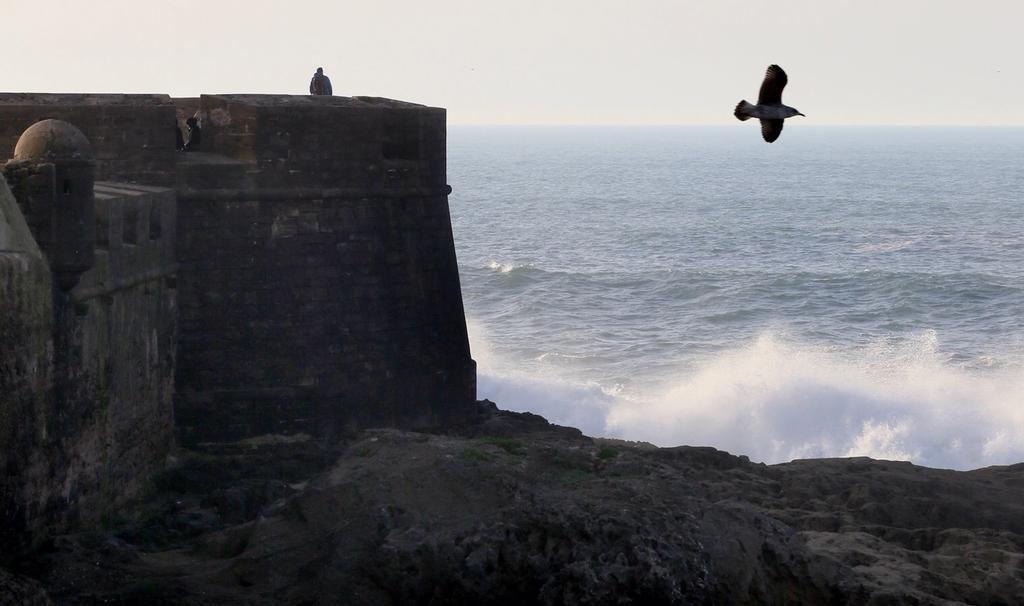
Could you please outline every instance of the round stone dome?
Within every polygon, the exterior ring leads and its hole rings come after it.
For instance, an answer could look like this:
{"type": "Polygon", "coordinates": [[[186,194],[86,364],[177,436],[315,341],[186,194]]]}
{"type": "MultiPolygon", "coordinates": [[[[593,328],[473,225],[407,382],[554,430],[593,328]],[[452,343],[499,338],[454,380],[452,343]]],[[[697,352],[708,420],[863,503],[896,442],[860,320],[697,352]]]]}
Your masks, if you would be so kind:
{"type": "Polygon", "coordinates": [[[92,162],[94,158],[91,146],[87,138],[78,128],[64,121],[53,119],[47,119],[38,122],[26,129],[17,142],[14,152],[14,160],[44,162],[65,161],[92,162]]]}

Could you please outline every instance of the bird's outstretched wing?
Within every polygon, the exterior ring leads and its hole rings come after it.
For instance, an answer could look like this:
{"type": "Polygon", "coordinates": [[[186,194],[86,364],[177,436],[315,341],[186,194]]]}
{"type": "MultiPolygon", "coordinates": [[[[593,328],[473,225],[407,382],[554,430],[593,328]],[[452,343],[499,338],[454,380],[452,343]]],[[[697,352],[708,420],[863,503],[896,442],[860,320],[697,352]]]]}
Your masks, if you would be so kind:
{"type": "Polygon", "coordinates": [[[762,134],[765,141],[771,143],[775,141],[780,135],[783,129],[784,123],[784,119],[760,119],[761,124],[762,134]]]}
{"type": "Polygon", "coordinates": [[[788,77],[782,68],[774,64],[768,67],[759,92],[758,103],[760,105],[780,104],[783,90],[788,81],[788,77]]]}

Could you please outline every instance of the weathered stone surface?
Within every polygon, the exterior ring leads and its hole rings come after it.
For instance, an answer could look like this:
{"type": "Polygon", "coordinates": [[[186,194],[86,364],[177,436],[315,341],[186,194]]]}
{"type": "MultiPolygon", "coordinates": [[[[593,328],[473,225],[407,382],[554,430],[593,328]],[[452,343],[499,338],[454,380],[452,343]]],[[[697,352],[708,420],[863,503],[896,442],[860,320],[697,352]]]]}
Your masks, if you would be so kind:
{"type": "Polygon", "coordinates": [[[93,266],[96,234],[94,194],[95,166],[91,145],[79,129],[63,120],[48,119],[32,124],[19,139],[15,149],[15,157],[3,167],[38,244],[46,256],[59,287],[66,292],[77,284],[82,273],[93,266]]]}
{"type": "Polygon", "coordinates": [[[5,179],[0,174],[0,548],[20,541],[25,529],[25,479],[22,473],[33,454],[33,447],[46,436],[46,419],[53,414],[52,380],[53,333],[52,280],[47,262],[36,244],[5,179]]]}
{"type": "Polygon", "coordinates": [[[1024,506],[1019,498],[1024,466],[998,467],[963,473],[867,459],[834,459],[765,466],[709,448],[669,448],[585,437],[575,430],[550,426],[540,417],[501,412],[483,403],[479,422],[447,435],[374,430],[354,436],[334,463],[307,438],[250,441],[188,458],[157,483],[165,493],[152,496],[159,506],[110,535],[72,537],[60,540],[37,569],[55,599],[130,602],[160,596],[166,604],[250,604],[303,603],[386,604],[1024,604],[1024,506]]]}
{"type": "Polygon", "coordinates": [[[53,433],[63,438],[68,457],[54,473],[67,475],[61,484],[65,499],[70,495],[81,504],[75,515],[79,523],[94,525],[128,499],[132,498],[144,485],[152,471],[160,469],[173,444],[173,384],[176,350],[177,301],[175,252],[176,214],[174,190],[101,181],[95,186],[98,226],[106,235],[96,248],[96,263],[59,307],[68,378],[62,397],[60,423],[53,433]]]}
{"type": "Polygon", "coordinates": [[[45,119],[31,125],[19,138],[13,153],[13,160],[40,162],[79,162],[92,163],[94,159],[91,144],[80,130],[66,122],[54,119],[45,119]]]}
{"type": "MultiPolygon", "coordinates": [[[[356,425],[435,426],[467,414],[475,399],[475,365],[470,357],[447,203],[444,110],[379,98],[220,95],[172,101],[163,95],[61,95],[1,94],[0,99],[0,157],[11,154],[22,131],[41,118],[61,119],[74,126],[44,121],[19,148],[20,159],[4,165],[32,233],[20,239],[36,247],[32,254],[2,252],[4,324],[3,377],[8,394],[0,413],[19,420],[0,428],[4,445],[4,531],[23,542],[69,528],[93,528],[137,493],[172,445],[172,393],[177,390],[178,429],[185,443],[231,440],[267,433],[337,435],[356,425]],[[204,138],[199,152],[175,153],[173,128],[178,112],[202,117],[204,138]],[[88,215],[69,213],[60,196],[89,192],[88,215]],[[62,163],[80,162],[90,182],[69,178],[62,163]],[[70,238],[57,229],[69,217],[76,229],[70,238]]],[[[213,498],[223,508],[252,499],[229,490],[213,498]]]]}
{"type": "MultiPolygon", "coordinates": [[[[475,367],[469,353],[447,203],[445,110],[374,97],[315,97],[278,95],[205,95],[197,99],[172,99],[162,95],[2,94],[0,98],[0,156],[30,124],[43,117],[64,119],[80,128],[93,146],[97,179],[177,186],[182,324],[177,405],[182,439],[189,442],[229,439],[269,432],[335,433],[348,423],[427,426],[457,415],[475,400],[475,367]],[[204,139],[198,152],[175,153],[172,128],[180,117],[199,113],[204,139]]],[[[143,232],[117,231],[117,221],[135,222],[134,214],[106,216],[102,200],[97,205],[97,251],[120,242],[133,247],[143,232]]]]}
{"type": "Polygon", "coordinates": [[[174,183],[175,140],[172,128],[175,122],[175,108],[168,95],[84,94],[1,93],[0,98],[0,159],[12,158],[17,139],[31,125],[45,119],[58,119],[73,124],[85,134],[95,153],[97,179],[143,183],[168,186],[174,183]]]}
{"type": "Polygon", "coordinates": [[[199,99],[204,128],[203,152],[183,154],[179,166],[179,245],[181,272],[181,332],[176,410],[180,437],[187,443],[237,439],[262,433],[299,432],[328,436],[348,424],[421,426],[436,424],[468,407],[475,398],[475,370],[469,352],[447,202],[444,110],[379,99],[233,95],[209,95],[199,99]]]}
{"type": "Polygon", "coordinates": [[[0,456],[3,520],[0,542],[3,560],[15,556],[15,548],[67,528],[96,526],[140,490],[153,470],[161,468],[173,442],[172,403],[176,331],[176,307],[174,279],[175,199],[173,190],[101,182],[96,187],[95,205],[103,238],[96,238],[95,260],[71,291],[53,290],[51,270],[20,217],[5,184],[2,189],[4,216],[19,219],[0,229],[7,250],[0,251],[0,344],[0,456]]]}
{"type": "Polygon", "coordinates": [[[384,190],[418,190],[439,192],[446,186],[446,110],[385,99],[362,97],[326,97],[271,95],[202,95],[199,110],[203,118],[203,151],[252,162],[251,178],[254,185],[267,188],[330,188],[354,190],[357,194],[370,196],[384,190]]]}
{"type": "MultiPolygon", "coordinates": [[[[218,95],[172,101],[163,95],[66,95],[4,94],[0,96],[0,157],[10,156],[18,136],[38,119],[52,119],[33,126],[3,170],[15,187],[16,204],[4,188],[6,212],[0,230],[0,312],[0,472],[0,557],[5,561],[53,533],[109,525],[163,463],[172,447],[172,396],[177,389],[178,429],[186,443],[233,440],[265,433],[339,435],[356,426],[430,427],[464,418],[475,399],[475,367],[469,353],[445,183],[444,110],[374,97],[316,99],[284,96],[218,95]],[[205,142],[198,153],[175,154],[172,128],[178,111],[202,116],[205,142]]],[[[212,513],[177,519],[167,527],[186,534],[206,531],[212,520],[240,521],[289,490],[285,485],[259,482],[214,490],[202,501],[212,513]]]]}

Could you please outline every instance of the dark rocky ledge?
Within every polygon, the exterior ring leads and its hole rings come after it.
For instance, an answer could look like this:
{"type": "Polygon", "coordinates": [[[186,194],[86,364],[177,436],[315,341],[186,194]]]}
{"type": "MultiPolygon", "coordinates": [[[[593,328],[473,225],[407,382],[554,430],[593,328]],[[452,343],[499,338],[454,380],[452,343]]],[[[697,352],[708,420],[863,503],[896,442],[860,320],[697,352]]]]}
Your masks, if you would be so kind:
{"type": "Polygon", "coordinates": [[[106,531],[59,537],[15,561],[11,575],[0,570],[0,603],[48,603],[43,588],[60,604],[1023,604],[1024,592],[1024,464],[958,473],[866,458],[806,460],[769,467],[710,448],[668,448],[587,437],[533,415],[504,412],[483,401],[478,423],[438,434],[380,430],[361,432],[340,444],[324,445],[299,437],[268,437],[184,452],[154,484],[148,496],[122,518],[108,520],[106,531]]]}

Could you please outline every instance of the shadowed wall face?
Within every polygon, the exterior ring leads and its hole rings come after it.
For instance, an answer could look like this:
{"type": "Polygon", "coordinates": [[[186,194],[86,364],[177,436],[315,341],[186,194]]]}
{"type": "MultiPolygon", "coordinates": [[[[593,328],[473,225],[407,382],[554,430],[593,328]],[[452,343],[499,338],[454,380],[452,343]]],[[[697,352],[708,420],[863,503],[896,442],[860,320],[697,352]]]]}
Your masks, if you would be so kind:
{"type": "Polygon", "coordinates": [[[61,441],[47,446],[54,476],[64,478],[56,494],[45,495],[48,484],[41,479],[33,490],[46,496],[45,502],[64,496],[77,505],[76,522],[91,527],[141,490],[152,473],[161,468],[173,444],[173,383],[176,348],[175,219],[175,195],[171,189],[98,181],[95,186],[96,232],[95,263],[71,292],[58,298],[57,337],[55,363],[60,412],[50,433],[61,441]],[[159,223],[159,231],[149,228],[159,223]]]}
{"type": "MultiPolygon", "coordinates": [[[[11,124],[58,116],[83,127],[62,155],[47,147],[5,164],[0,227],[0,435],[0,544],[7,546],[54,531],[93,525],[138,491],[171,449],[175,427],[186,443],[232,440],[270,432],[329,436],[351,424],[420,427],[458,420],[475,402],[475,365],[470,357],[447,201],[444,110],[379,99],[244,96],[189,99],[186,112],[200,108],[205,145],[198,152],[174,152],[175,106],[162,96],[0,94],[0,152],[19,140],[11,124]],[[88,146],[95,161],[72,162],[88,146]]],[[[62,142],[52,122],[41,141],[62,142]]]]}
{"type": "Polygon", "coordinates": [[[176,408],[179,436],[186,442],[231,440],[271,432],[328,435],[348,424],[424,426],[459,417],[475,399],[475,365],[470,358],[447,201],[444,110],[376,99],[239,96],[203,96],[204,153],[186,154],[179,168],[180,337],[176,408]]]}
{"type": "MultiPolygon", "coordinates": [[[[185,442],[232,439],[269,432],[329,434],[350,423],[421,426],[458,418],[475,399],[475,366],[470,356],[447,202],[445,110],[378,98],[235,95],[173,101],[162,95],[57,95],[7,94],[0,96],[0,150],[13,147],[21,131],[39,118],[64,118],[81,128],[95,151],[96,179],[177,186],[177,235],[164,220],[162,239],[177,238],[181,329],[175,390],[177,428],[185,442]],[[179,117],[198,113],[204,134],[197,152],[175,153],[173,129],[179,117]]],[[[116,225],[146,223],[145,210],[97,201],[96,256],[116,265],[119,255],[99,253],[106,246],[139,251],[152,233],[160,234],[161,222],[125,231],[116,225]]]]}
{"type": "Polygon", "coordinates": [[[153,471],[160,468],[173,443],[172,403],[176,331],[174,264],[175,199],[173,190],[113,183],[95,183],[95,247],[92,262],[70,291],[59,287],[60,275],[52,271],[47,251],[39,249],[5,181],[0,180],[0,337],[0,544],[0,559],[27,540],[74,527],[92,527],[139,491],[153,471]]]}
{"type": "Polygon", "coordinates": [[[27,526],[22,484],[20,478],[31,455],[33,446],[45,436],[45,419],[52,414],[52,367],[53,341],[52,280],[48,265],[36,243],[4,178],[0,174],[0,548],[14,543],[27,526]]]}

